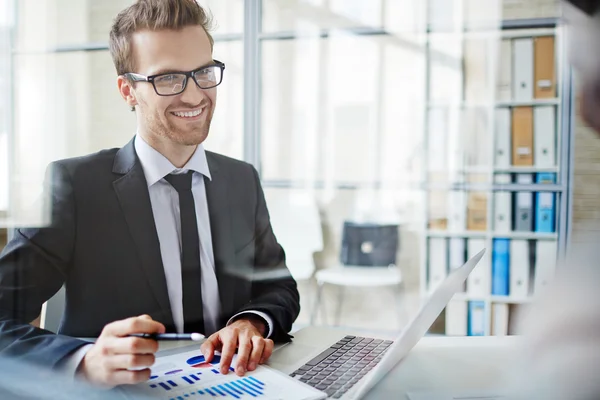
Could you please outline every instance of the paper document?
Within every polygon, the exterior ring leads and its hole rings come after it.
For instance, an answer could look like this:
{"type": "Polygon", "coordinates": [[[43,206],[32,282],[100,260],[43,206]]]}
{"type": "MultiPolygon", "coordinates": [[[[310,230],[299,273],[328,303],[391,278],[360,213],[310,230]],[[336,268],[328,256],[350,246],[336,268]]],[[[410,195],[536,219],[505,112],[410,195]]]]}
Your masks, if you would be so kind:
{"type": "MultiPolygon", "coordinates": [[[[206,399],[215,397],[226,399],[266,399],[314,400],[326,398],[325,394],[280,372],[265,366],[260,366],[254,371],[248,372],[242,377],[237,376],[234,372],[224,375],[219,372],[220,355],[216,355],[210,363],[206,363],[199,349],[172,355],[157,358],[155,365],[151,368],[151,379],[144,383],[133,386],[127,389],[132,395],[145,396],[149,398],[166,399],[206,399]]],[[[231,370],[235,367],[235,355],[231,370]]]]}

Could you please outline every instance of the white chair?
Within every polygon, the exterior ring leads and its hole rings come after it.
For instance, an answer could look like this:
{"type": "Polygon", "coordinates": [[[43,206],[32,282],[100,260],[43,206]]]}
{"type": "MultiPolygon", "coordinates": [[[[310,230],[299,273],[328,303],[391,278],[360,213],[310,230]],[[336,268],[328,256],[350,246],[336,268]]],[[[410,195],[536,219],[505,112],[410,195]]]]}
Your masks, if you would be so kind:
{"type": "MultiPolygon", "coordinates": [[[[338,290],[337,308],[335,315],[335,325],[339,325],[341,317],[344,298],[346,288],[358,287],[375,289],[380,288],[389,288],[394,291],[399,321],[401,322],[401,309],[400,286],[402,282],[402,275],[400,270],[396,265],[396,255],[398,248],[398,225],[357,224],[346,222],[344,228],[341,261],[342,265],[323,269],[315,274],[317,285],[317,296],[311,314],[311,326],[315,323],[319,308],[323,306],[322,301],[323,287],[327,284],[337,286],[338,290]]],[[[322,309],[323,320],[326,324],[326,312],[322,309]]]]}

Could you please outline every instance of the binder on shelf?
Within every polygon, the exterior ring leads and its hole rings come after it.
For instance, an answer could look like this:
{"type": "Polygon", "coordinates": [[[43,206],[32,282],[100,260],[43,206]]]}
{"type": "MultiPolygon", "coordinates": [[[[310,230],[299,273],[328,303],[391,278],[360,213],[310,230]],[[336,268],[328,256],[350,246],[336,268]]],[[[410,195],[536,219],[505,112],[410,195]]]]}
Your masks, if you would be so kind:
{"type": "MultiPolygon", "coordinates": [[[[535,195],[536,201],[535,232],[546,233],[550,233],[555,232],[555,193],[549,192],[537,192],[535,195]]],[[[555,183],[555,173],[537,173],[536,183],[555,183]]]]}
{"type": "MultiPolygon", "coordinates": [[[[512,223],[512,192],[502,192],[498,191],[494,193],[494,232],[507,233],[511,231],[512,223]]],[[[495,177],[495,182],[499,184],[511,184],[511,174],[497,174],[495,177]]]]}
{"type": "Polygon", "coordinates": [[[513,96],[515,101],[530,101],[533,99],[534,61],[534,47],[532,38],[520,38],[513,41],[513,70],[514,74],[513,79],[513,96]]]}
{"type": "Polygon", "coordinates": [[[464,191],[450,191],[448,198],[448,230],[453,232],[462,231],[466,230],[467,205],[466,198],[468,197],[464,191]]]}
{"type": "MultiPolygon", "coordinates": [[[[449,238],[449,267],[450,271],[457,268],[461,267],[466,261],[465,254],[465,238],[449,238]]],[[[461,292],[466,292],[466,283],[464,283],[461,292]]]]}
{"type": "Polygon", "coordinates": [[[467,230],[484,231],[487,229],[487,194],[482,192],[471,192],[468,196],[467,225],[467,230]]]}
{"type": "Polygon", "coordinates": [[[512,164],[515,166],[533,166],[533,111],[533,107],[514,107],[512,111],[512,164]]]}
{"type": "Polygon", "coordinates": [[[536,255],[534,279],[534,294],[539,295],[544,290],[554,277],[557,260],[557,242],[555,241],[538,240],[536,243],[536,255]]]}
{"type": "Polygon", "coordinates": [[[509,108],[499,108],[495,110],[495,158],[494,162],[496,167],[506,168],[511,166],[511,117],[509,108]]]}
{"type": "Polygon", "coordinates": [[[445,334],[448,336],[467,336],[468,314],[468,302],[459,300],[451,300],[446,307],[445,318],[445,334]]]}
{"type": "MultiPolygon", "coordinates": [[[[530,192],[519,192],[515,194],[516,201],[515,202],[515,221],[514,223],[515,231],[527,232],[531,232],[533,229],[533,194],[530,192]]],[[[517,174],[517,183],[524,184],[529,184],[533,183],[533,179],[532,174],[517,174]]]]}
{"type": "Polygon", "coordinates": [[[511,101],[512,97],[512,43],[510,39],[501,40],[499,48],[497,84],[496,93],[498,101],[511,101]]]}
{"type": "Polygon", "coordinates": [[[509,296],[509,258],[510,260],[509,252],[510,240],[506,239],[494,239],[493,243],[492,266],[492,295],[509,296]]]}
{"type": "Polygon", "coordinates": [[[529,244],[527,240],[510,240],[510,268],[509,277],[510,285],[509,289],[511,297],[521,299],[529,297],[530,258],[529,255],[529,244]]]}
{"type": "Polygon", "coordinates": [[[468,320],[468,336],[485,336],[485,301],[469,301],[468,320]]]}
{"type": "Polygon", "coordinates": [[[535,56],[534,78],[535,86],[534,90],[536,99],[548,98],[552,98],[556,97],[555,49],[555,41],[553,36],[545,36],[535,38],[534,46],[535,56]]]}
{"type": "MultiPolygon", "coordinates": [[[[490,295],[491,281],[491,271],[489,259],[489,256],[485,255],[469,275],[467,279],[467,291],[470,296],[479,297],[484,297],[490,295]]],[[[468,239],[467,244],[467,248],[468,258],[473,257],[485,247],[485,239],[468,239]]]]}
{"type": "Polygon", "coordinates": [[[544,168],[556,166],[556,119],[554,106],[539,106],[534,109],[534,161],[536,167],[544,168]]]}
{"type": "Polygon", "coordinates": [[[465,102],[472,103],[480,104],[492,100],[490,95],[492,92],[489,86],[488,72],[490,69],[488,64],[489,60],[488,52],[490,47],[487,38],[468,38],[464,44],[464,58],[465,102]]]}
{"type": "Polygon", "coordinates": [[[492,305],[492,332],[491,332],[493,336],[504,336],[508,335],[509,315],[509,305],[507,304],[497,303],[492,305]]]}
{"type": "Polygon", "coordinates": [[[434,290],[442,282],[443,282],[447,275],[448,259],[448,247],[446,238],[429,238],[429,263],[428,261],[429,268],[429,275],[428,290],[434,290]]]}
{"type": "Polygon", "coordinates": [[[446,230],[448,221],[447,214],[447,201],[448,193],[445,191],[430,191],[428,197],[428,225],[429,229],[436,230],[446,230]]]}

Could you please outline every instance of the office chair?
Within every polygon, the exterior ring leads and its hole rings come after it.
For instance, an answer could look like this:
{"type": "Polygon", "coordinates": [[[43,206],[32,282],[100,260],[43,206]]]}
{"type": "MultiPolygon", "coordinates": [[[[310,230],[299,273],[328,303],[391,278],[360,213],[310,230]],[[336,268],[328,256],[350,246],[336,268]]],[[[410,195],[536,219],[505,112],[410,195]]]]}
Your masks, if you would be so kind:
{"type": "MultiPolygon", "coordinates": [[[[391,287],[394,291],[399,308],[398,313],[400,319],[400,299],[399,286],[402,282],[402,275],[396,264],[396,257],[399,246],[399,225],[383,225],[368,223],[357,223],[345,221],[343,227],[342,244],[340,254],[340,266],[320,270],[315,275],[317,283],[317,295],[311,315],[311,326],[315,322],[319,308],[322,307],[322,293],[325,284],[338,286],[338,294],[335,325],[339,325],[342,311],[345,289],[349,287],[365,287],[375,289],[379,287],[391,287]]],[[[326,322],[324,310],[322,319],[326,322]]]]}

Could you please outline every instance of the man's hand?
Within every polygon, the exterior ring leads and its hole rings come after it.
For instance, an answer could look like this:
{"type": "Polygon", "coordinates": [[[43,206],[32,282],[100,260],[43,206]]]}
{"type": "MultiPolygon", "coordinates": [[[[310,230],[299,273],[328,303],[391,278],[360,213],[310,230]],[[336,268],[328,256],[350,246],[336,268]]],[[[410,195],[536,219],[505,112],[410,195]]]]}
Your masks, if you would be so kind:
{"type": "Polygon", "coordinates": [[[251,318],[237,320],[226,327],[210,336],[201,346],[201,350],[205,357],[207,362],[211,361],[214,355],[215,350],[221,350],[221,374],[227,374],[237,347],[238,351],[236,371],[237,375],[242,376],[248,371],[252,371],[256,369],[257,365],[265,363],[269,358],[273,352],[274,342],[269,339],[265,339],[266,327],[261,318],[251,318]]]}
{"type": "Polygon", "coordinates": [[[155,354],[158,349],[158,341],[127,336],[133,333],[165,333],[165,327],[160,323],[153,320],[147,314],[111,323],[105,326],[101,334],[95,343],[86,354],[76,371],[91,383],[110,388],[122,384],[134,384],[148,380],[150,376],[150,371],[148,367],[152,366],[155,360],[155,354]]]}

